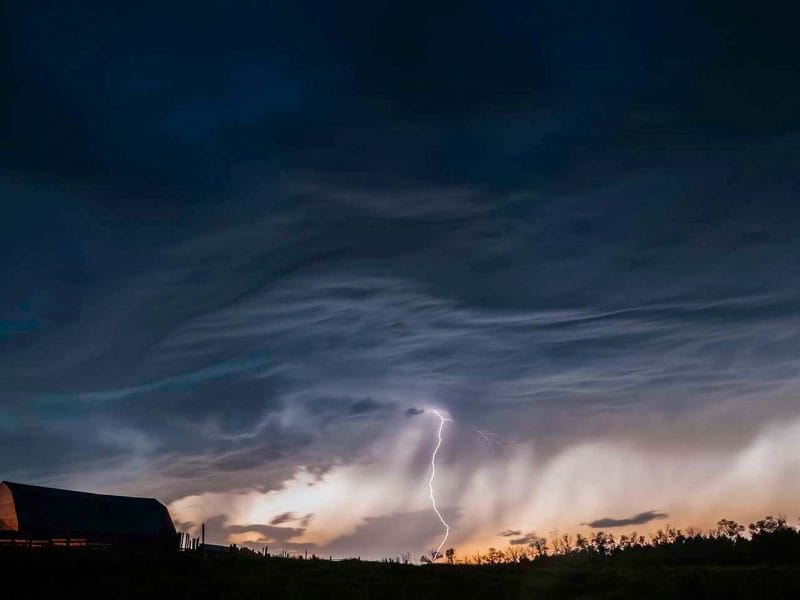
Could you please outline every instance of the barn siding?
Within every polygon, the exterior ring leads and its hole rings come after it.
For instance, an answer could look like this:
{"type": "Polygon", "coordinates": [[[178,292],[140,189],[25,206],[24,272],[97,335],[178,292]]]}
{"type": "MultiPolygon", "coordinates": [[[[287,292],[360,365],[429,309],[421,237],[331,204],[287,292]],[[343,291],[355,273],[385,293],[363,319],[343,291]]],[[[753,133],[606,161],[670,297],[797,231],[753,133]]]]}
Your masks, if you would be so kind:
{"type": "Polygon", "coordinates": [[[21,536],[39,539],[82,538],[110,543],[114,542],[155,544],[166,547],[177,547],[177,534],[167,508],[156,499],[106,495],[57,489],[3,481],[0,485],[0,532],[15,532],[21,536]]]}
{"type": "Polygon", "coordinates": [[[0,530],[5,531],[18,531],[18,521],[13,498],[10,490],[6,484],[2,483],[0,486],[0,530]]]}

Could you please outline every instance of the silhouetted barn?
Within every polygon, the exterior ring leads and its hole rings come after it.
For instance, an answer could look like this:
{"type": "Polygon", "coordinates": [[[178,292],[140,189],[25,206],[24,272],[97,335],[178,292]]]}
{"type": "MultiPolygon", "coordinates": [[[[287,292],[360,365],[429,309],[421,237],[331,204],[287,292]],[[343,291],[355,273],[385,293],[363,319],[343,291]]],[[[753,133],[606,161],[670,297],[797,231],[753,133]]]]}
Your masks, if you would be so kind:
{"type": "Polygon", "coordinates": [[[156,499],[105,495],[57,489],[3,481],[0,485],[0,542],[39,545],[48,544],[77,546],[88,545],[144,545],[152,547],[177,548],[177,534],[167,508],[156,499]]]}

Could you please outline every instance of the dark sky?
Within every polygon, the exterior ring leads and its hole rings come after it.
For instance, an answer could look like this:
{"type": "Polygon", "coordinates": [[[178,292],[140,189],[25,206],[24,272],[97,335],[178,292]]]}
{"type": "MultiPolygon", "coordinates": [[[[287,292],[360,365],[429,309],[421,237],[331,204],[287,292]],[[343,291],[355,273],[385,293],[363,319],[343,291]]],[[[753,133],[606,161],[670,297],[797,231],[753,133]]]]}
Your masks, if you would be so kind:
{"type": "Polygon", "coordinates": [[[442,453],[442,498],[458,541],[488,540],[501,529],[520,531],[669,513],[694,523],[788,506],[800,499],[798,372],[800,364],[800,68],[795,16],[765,3],[693,2],[205,2],[9,2],[3,7],[0,181],[0,479],[158,496],[182,523],[210,520],[217,539],[309,544],[341,553],[415,552],[440,534],[422,486],[436,424],[429,411],[436,407],[454,418],[442,453]],[[334,526],[337,508],[356,498],[352,521],[334,526]],[[621,493],[630,472],[651,484],[621,493]],[[473,500],[489,485],[494,500],[473,500]],[[472,429],[493,433],[494,447],[472,429]]]}

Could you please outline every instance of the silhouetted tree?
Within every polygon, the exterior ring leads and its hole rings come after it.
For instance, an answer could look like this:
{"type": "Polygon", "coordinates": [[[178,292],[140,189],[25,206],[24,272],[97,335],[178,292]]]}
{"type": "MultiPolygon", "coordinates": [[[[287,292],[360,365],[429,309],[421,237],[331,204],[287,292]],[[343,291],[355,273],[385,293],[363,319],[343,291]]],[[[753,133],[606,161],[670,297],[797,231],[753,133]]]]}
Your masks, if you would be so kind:
{"type": "Polygon", "coordinates": [[[529,549],[532,554],[534,558],[543,558],[548,556],[549,549],[545,538],[538,538],[538,539],[529,544],[529,549]]]}
{"type": "Polygon", "coordinates": [[[551,546],[553,555],[565,555],[570,553],[573,549],[573,542],[571,536],[567,534],[559,535],[557,531],[551,532],[551,533],[550,547],[551,546]]]}
{"type": "Polygon", "coordinates": [[[685,538],[682,531],[673,527],[669,523],[664,530],[659,529],[655,534],[651,535],[652,544],[656,546],[663,545],[668,545],[682,542],[685,538]]]}
{"type": "MultiPolygon", "coordinates": [[[[668,564],[673,565],[800,565],[800,532],[797,527],[788,524],[786,516],[768,516],[748,525],[746,532],[743,526],[732,520],[720,519],[715,528],[705,533],[693,527],[682,530],[668,524],[648,537],[634,532],[620,536],[618,540],[611,534],[601,531],[593,532],[588,538],[579,534],[573,538],[553,532],[549,541],[537,537],[526,546],[512,545],[502,551],[492,547],[484,554],[477,552],[467,561],[476,564],[490,564],[556,561],[585,560],[588,555],[594,555],[597,559],[627,566],[668,564]]],[[[430,556],[421,557],[422,563],[431,563],[443,557],[432,550],[430,556]]],[[[455,549],[449,548],[445,554],[448,563],[455,563],[455,549]]]]}
{"type": "Polygon", "coordinates": [[[754,523],[749,524],[748,528],[752,535],[757,535],[773,533],[783,530],[787,528],[787,521],[785,516],[779,515],[776,517],[770,515],[754,523]]]}
{"type": "Polygon", "coordinates": [[[503,562],[503,553],[495,548],[494,547],[490,547],[484,557],[484,560],[490,564],[497,564],[503,562]]]}
{"type": "Polygon", "coordinates": [[[741,535],[745,528],[735,521],[722,518],[716,524],[716,528],[713,533],[717,537],[728,538],[726,539],[734,540],[738,539],[741,535]]]}
{"type": "Polygon", "coordinates": [[[601,530],[593,534],[589,541],[590,547],[593,551],[601,555],[609,555],[615,549],[616,543],[613,534],[607,534],[601,530]]]}
{"type": "Polygon", "coordinates": [[[522,557],[525,556],[525,551],[523,547],[516,545],[511,545],[506,548],[504,554],[505,562],[511,563],[515,563],[519,562],[522,557]]]}

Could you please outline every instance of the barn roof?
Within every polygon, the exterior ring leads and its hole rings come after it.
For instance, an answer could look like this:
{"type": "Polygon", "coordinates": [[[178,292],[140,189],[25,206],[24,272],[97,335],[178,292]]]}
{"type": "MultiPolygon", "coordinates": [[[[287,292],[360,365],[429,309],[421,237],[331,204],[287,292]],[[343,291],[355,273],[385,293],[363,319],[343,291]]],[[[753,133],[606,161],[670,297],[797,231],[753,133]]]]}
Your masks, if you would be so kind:
{"type": "Polygon", "coordinates": [[[112,536],[145,537],[175,535],[175,529],[166,507],[156,499],[106,495],[58,489],[10,482],[0,482],[0,499],[4,499],[0,528],[29,532],[84,534],[95,534],[112,536]]]}

